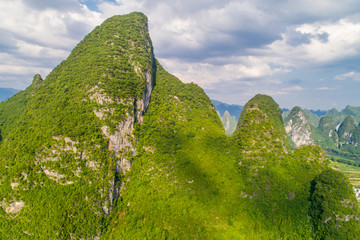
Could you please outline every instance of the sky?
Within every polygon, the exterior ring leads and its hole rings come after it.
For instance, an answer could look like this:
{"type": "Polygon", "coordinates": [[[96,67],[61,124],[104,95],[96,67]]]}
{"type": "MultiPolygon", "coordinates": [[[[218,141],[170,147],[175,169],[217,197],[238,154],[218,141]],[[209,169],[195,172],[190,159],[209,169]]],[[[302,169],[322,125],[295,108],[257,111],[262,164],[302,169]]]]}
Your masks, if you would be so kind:
{"type": "Polygon", "coordinates": [[[147,15],[149,22],[149,29],[156,57],[168,72],[172,73],[184,82],[194,82],[203,88],[210,98],[231,104],[243,105],[257,93],[267,94],[273,97],[280,107],[289,108],[300,106],[304,108],[328,110],[334,107],[340,110],[348,105],[360,106],[360,9],[359,0],[187,0],[18,0],[0,0],[0,87],[20,89],[24,89],[31,84],[33,76],[39,72],[44,79],[61,61],[66,59],[73,48],[95,27],[111,16],[140,11],[147,15]]]}

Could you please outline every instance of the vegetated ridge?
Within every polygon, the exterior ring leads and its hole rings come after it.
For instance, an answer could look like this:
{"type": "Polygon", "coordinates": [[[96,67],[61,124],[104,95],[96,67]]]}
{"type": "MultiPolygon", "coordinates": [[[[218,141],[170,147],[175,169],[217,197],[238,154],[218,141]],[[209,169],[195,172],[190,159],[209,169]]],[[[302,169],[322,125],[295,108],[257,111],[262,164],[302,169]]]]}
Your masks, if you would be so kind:
{"type": "Polygon", "coordinates": [[[241,113],[237,128],[232,138],[226,135],[214,106],[203,90],[195,84],[185,84],[165,70],[155,58],[147,26],[147,18],[141,12],[112,17],[96,28],[75,47],[70,56],[53,70],[44,81],[37,74],[31,86],[0,104],[1,139],[0,144],[0,239],[323,239],[327,238],[354,239],[359,235],[359,207],[347,178],[329,168],[326,154],[316,145],[301,146],[292,153],[283,124],[280,108],[270,96],[257,95],[247,103],[241,113]]]}

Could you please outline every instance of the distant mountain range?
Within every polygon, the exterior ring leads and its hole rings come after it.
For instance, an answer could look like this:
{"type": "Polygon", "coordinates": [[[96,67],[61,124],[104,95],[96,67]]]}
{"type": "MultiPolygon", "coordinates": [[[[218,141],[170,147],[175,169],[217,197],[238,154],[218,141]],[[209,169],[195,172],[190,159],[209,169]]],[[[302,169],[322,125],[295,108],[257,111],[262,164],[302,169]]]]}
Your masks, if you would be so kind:
{"type": "MultiPolygon", "coordinates": [[[[214,105],[223,124],[225,131],[226,135],[232,135],[232,134],[235,130],[240,114],[243,108],[243,106],[235,104],[229,104],[216,100],[212,99],[214,100],[211,100],[214,105]]],[[[303,109],[304,112],[309,120],[312,124],[317,126],[318,122],[319,124],[320,117],[326,115],[328,111],[326,110],[311,110],[303,109]]],[[[283,119],[285,119],[287,115],[291,112],[289,109],[285,108],[281,108],[282,112],[283,119]]],[[[339,111],[335,109],[329,110],[334,114],[339,111]]],[[[346,110],[349,112],[352,111],[350,106],[350,109],[346,110]]]]}
{"type": "Polygon", "coordinates": [[[12,96],[16,93],[20,91],[20,90],[15,89],[11,88],[0,88],[0,102],[4,101],[11,97],[12,96]]]}
{"type": "MultiPolygon", "coordinates": [[[[308,110],[297,107],[283,114],[284,118],[284,124],[291,143],[294,148],[314,143],[322,147],[328,154],[333,161],[343,163],[354,166],[360,166],[360,124],[360,107],[348,106],[339,112],[337,109],[331,109],[324,115],[320,117],[316,115],[308,110]]],[[[359,186],[360,185],[357,181],[354,185],[359,186]]]]}
{"type": "Polygon", "coordinates": [[[215,100],[211,100],[214,105],[219,116],[221,120],[225,130],[225,134],[230,135],[235,131],[240,114],[243,108],[243,106],[234,104],[229,104],[225,103],[215,100]]]}

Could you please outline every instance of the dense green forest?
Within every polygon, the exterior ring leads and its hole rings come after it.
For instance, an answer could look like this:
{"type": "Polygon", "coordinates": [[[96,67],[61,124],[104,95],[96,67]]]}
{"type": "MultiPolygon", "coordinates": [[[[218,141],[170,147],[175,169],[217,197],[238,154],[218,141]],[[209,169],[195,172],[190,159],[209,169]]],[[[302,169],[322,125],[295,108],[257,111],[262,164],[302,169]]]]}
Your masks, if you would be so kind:
{"type": "Polygon", "coordinates": [[[56,67],[44,81],[36,74],[31,86],[0,104],[0,239],[352,239],[359,235],[359,208],[347,177],[329,168],[329,161],[322,149],[315,145],[304,146],[292,151],[284,127],[279,106],[270,96],[257,95],[244,106],[235,133],[231,137],[226,134],[213,104],[203,90],[195,84],[185,84],[165,70],[155,58],[147,26],[147,18],[141,12],[112,17],[96,28],[75,47],[70,56],[56,67]]]}

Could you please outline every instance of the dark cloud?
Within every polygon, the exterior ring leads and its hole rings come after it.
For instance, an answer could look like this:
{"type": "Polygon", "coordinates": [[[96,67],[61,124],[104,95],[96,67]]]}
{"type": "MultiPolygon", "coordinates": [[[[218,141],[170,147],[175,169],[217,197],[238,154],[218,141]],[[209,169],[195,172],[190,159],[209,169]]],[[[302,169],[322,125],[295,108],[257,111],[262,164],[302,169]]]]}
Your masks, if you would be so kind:
{"type": "Polygon", "coordinates": [[[287,29],[286,36],[287,37],[286,42],[291,46],[296,46],[304,44],[310,44],[312,39],[316,39],[324,43],[328,42],[329,33],[316,34],[304,33],[298,31],[294,28],[289,28],[291,29],[287,29]]]}
{"type": "Polygon", "coordinates": [[[52,9],[63,11],[71,10],[74,11],[75,9],[79,9],[79,4],[77,0],[63,0],[59,1],[53,0],[22,0],[23,4],[33,9],[39,10],[52,9]]]}
{"type": "Polygon", "coordinates": [[[323,43],[329,42],[328,41],[329,34],[327,33],[321,33],[323,34],[318,34],[317,33],[316,38],[322,42],[323,43]]]}
{"type": "MultiPolygon", "coordinates": [[[[192,61],[199,61],[206,60],[215,56],[230,56],[247,55],[253,49],[263,48],[275,41],[283,39],[281,34],[287,34],[287,43],[291,46],[297,46],[303,44],[309,44],[313,38],[324,42],[328,42],[328,33],[323,33],[315,35],[302,33],[295,30],[296,26],[316,21],[321,22],[333,21],[339,18],[356,13],[360,10],[360,5],[354,0],[346,0],[347,7],[344,3],[332,2],[328,3],[322,2],[296,1],[255,0],[250,2],[246,1],[220,1],[216,2],[190,1],[184,1],[173,1],[174,16],[167,16],[167,21],[171,21],[172,18],[178,17],[182,19],[188,19],[192,20],[191,30],[185,33],[191,35],[193,31],[199,32],[207,37],[193,39],[199,43],[197,47],[182,41],[181,37],[172,36],[172,33],[168,31],[162,31],[163,35],[161,44],[161,49],[157,49],[158,56],[166,58],[174,56],[192,61]]],[[[152,1],[151,6],[146,4],[149,13],[156,8],[160,1],[152,1]]]]}
{"type": "Polygon", "coordinates": [[[1,29],[0,30],[0,37],[1,35],[0,42],[0,52],[4,52],[8,53],[12,52],[16,49],[17,49],[15,38],[13,33],[7,30],[1,29]]]}
{"type": "Polygon", "coordinates": [[[81,39],[92,30],[90,26],[85,22],[77,21],[70,18],[69,18],[65,20],[65,22],[66,28],[68,32],[67,33],[69,37],[77,39],[81,39]]]}
{"type": "MultiPolygon", "coordinates": [[[[192,76],[215,76],[205,91],[212,97],[216,96],[231,103],[243,103],[259,92],[278,94],[280,100],[288,99],[283,90],[296,86],[308,89],[312,82],[322,78],[331,79],[337,75],[349,72],[360,72],[358,46],[349,42],[343,52],[352,49],[355,55],[345,53],[340,55],[341,48],[332,48],[334,42],[332,32],[320,27],[333,24],[341,25],[339,19],[351,19],[355,24],[359,22],[360,5],[357,0],[330,1],[290,0],[196,0],[154,0],[150,1],[140,0],[21,0],[25,7],[14,0],[13,6],[24,9],[21,16],[11,13],[3,15],[2,21],[14,17],[9,25],[0,28],[0,51],[11,55],[12,59],[19,60],[19,67],[24,61],[36,71],[36,66],[45,69],[55,67],[73,47],[102,20],[115,14],[123,14],[135,11],[143,11],[149,18],[150,32],[157,57],[164,59],[175,59],[181,62],[190,63],[191,67],[173,69],[191,81],[192,76]],[[308,24],[312,27],[307,34],[296,30],[304,24],[308,24]],[[319,42],[327,52],[336,51],[333,55],[324,53],[314,48],[319,42]],[[211,64],[209,68],[200,68],[200,75],[194,65],[211,64]],[[17,43],[21,41],[27,44],[20,52],[17,43]],[[261,76],[261,79],[243,79],[249,76],[261,76]],[[84,9],[80,4],[84,4],[97,13],[84,9]],[[221,66],[225,66],[224,71],[234,71],[222,75],[221,66]],[[272,79],[274,84],[267,83],[265,78],[272,79]],[[32,56],[29,52],[34,52],[36,56],[32,56]],[[35,21],[42,21],[37,26],[35,21]]],[[[16,84],[22,81],[31,81],[32,75],[26,76],[27,80],[22,76],[10,75],[5,76],[16,84]]],[[[295,101],[300,95],[295,96],[287,102],[295,101]]],[[[336,41],[334,45],[340,45],[341,41],[336,41]]],[[[3,61],[4,66],[11,63],[3,61]]]]}
{"type": "Polygon", "coordinates": [[[310,43],[312,35],[310,34],[304,34],[293,29],[292,29],[287,32],[287,38],[286,42],[291,46],[297,46],[302,44],[306,44],[310,43]]]}

